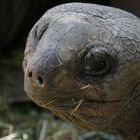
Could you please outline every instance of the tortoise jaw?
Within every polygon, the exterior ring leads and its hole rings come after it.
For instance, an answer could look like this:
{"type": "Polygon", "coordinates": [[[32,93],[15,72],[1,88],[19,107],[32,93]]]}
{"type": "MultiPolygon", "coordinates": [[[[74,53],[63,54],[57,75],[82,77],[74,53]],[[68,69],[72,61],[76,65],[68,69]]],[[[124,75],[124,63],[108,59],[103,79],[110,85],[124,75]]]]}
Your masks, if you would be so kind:
{"type": "Polygon", "coordinates": [[[42,105],[42,106],[46,107],[46,108],[50,106],[56,107],[60,107],[64,108],[67,107],[65,108],[70,107],[74,107],[79,104],[83,107],[88,106],[92,104],[103,104],[108,103],[119,102],[123,101],[123,99],[121,100],[109,100],[97,99],[93,99],[81,96],[82,97],[80,97],[65,96],[61,97],[57,97],[53,98],[48,101],[46,101],[48,102],[42,105]],[[61,102],[61,106],[60,104],[61,102]]]}

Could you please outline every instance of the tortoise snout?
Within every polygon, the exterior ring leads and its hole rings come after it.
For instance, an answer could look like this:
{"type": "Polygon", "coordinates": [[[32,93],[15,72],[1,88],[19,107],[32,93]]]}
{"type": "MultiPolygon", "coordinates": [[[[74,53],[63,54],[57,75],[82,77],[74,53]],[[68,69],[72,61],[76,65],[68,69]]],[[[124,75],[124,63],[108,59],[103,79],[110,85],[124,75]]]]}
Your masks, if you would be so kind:
{"type": "Polygon", "coordinates": [[[49,93],[48,90],[48,80],[47,73],[44,72],[44,70],[40,64],[37,64],[29,63],[27,67],[26,68],[24,79],[24,89],[28,96],[30,98],[35,102],[40,105],[44,105],[47,101],[48,102],[50,97],[48,93],[49,93]]]}
{"type": "Polygon", "coordinates": [[[44,83],[45,85],[44,81],[45,83],[43,76],[43,74],[41,74],[33,70],[29,70],[27,74],[27,76],[30,81],[30,82],[34,82],[36,84],[33,84],[37,86],[35,87],[44,87],[44,83]]]}
{"type": "Polygon", "coordinates": [[[25,69],[25,77],[24,81],[25,85],[25,89],[27,92],[31,92],[31,88],[34,93],[33,93],[34,95],[37,90],[40,92],[46,92],[46,90],[48,87],[48,86],[52,84],[57,74],[58,72],[59,74],[59,68],[61,65],[61,64],[58,59],[57,56],[54,51],[52,51],[51,55],[47,49],[46,53],[35,54],[32,58],[28,63],[28,64],[25,69]]]}

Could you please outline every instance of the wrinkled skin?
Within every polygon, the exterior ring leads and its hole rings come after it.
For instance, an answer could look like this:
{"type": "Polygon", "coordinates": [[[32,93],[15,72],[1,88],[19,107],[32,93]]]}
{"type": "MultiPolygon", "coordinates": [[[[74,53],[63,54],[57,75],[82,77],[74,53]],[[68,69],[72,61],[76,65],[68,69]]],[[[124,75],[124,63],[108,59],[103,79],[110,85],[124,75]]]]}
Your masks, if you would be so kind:
{"type": "Polygon", "coordinates": [[[122,134],[128,140],[138,140],[140,136],[140,70],[140,20],[133,15],[124,11],[118,9],[90,4],[72,3],[58,6],[46,12],[39,21],[35,24],[28,37],[23,66],[25,74],[25,90],[30,98],[40,106],[47,108],[60,117],[66,120],[68,120],[81,127],[88,130],[91,130],[115,132],[122,134]]]}

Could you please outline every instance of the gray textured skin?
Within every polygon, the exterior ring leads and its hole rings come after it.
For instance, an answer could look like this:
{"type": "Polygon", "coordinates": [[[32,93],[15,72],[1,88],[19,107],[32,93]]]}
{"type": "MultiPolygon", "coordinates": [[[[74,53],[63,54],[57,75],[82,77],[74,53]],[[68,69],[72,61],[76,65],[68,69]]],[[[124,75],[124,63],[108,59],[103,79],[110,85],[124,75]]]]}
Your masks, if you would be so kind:
{"type": "Polygon", "coordinates": [[[140,136],[140,70],[140,19],[133,15],[127,12],[114,8],[91,4],[71,3],[70,4],[66,4],[55,7],[47,11],[35,25],[31,31],[28,37],[23,66],[25,74],[25,90],[30,98],[40,106],[47,108],[62,118],[69,120],[75,124],[85,129],[107,131],[121,133],[128,140],[138,140],[140,136]],[[106,60],[105,54],[111,57],[110,58],[109,62],[112,63],[112,68],[108,72],[101,76],[86,76],[81,79],[81,67],[84,66],[84,58],[92,52],[93,55],[101,56],[106,60]],[[82,102],[77,110],[72,113],[78,104],[78,100],[82,102]]]}

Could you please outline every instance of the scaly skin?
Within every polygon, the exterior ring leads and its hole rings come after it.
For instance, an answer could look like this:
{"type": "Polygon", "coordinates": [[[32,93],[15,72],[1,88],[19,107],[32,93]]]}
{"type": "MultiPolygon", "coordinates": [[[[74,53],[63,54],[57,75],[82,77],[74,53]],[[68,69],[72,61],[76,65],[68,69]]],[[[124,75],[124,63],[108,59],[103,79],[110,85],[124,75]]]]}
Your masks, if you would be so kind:
{"type": "Polygon", "coordinates": [[[115,132],[122,134],[126,140],[138,140],[140,136],[140,57],[140,19],[133,15],[127,12],[114,8],[90,4],[74,3],[70,3],[55,7],[46,12],[39,21],[35,24],[28,37],[23,66],[25,74],[25,90],[30,98],[40,106],[47,108],[60,117],[66,120],[68,120],[85,129],[91,130],[115,132]]]}

